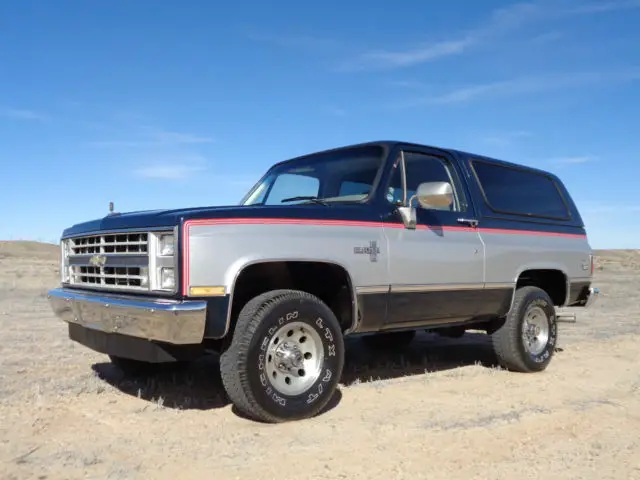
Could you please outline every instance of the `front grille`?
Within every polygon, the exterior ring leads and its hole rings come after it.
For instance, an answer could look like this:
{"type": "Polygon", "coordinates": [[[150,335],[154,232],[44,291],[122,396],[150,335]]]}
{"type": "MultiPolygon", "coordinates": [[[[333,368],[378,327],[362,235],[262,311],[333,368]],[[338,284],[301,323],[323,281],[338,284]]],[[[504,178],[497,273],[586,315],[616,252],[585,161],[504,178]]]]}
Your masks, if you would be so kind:
{"type": "Polygon", "coordinates": [[[80,284],[98,287],[137,289],[148,290],[148,269],[140,267],[106,267],[72,266],[71,276],[73,284],[80,284]]]}
{"type": "Polygon", "coordinates": [[[115,234],[91,236],[75,238],[71,240],[70,251],[70,255],[83,254],[112,253],[125,254],[144,254],[148,253],[148,233],[125,233],[123,234],[115,234]]]}
{"type": "Polygon", "coordinates": [[[83,236],[69,239],[68,244],[68,256],[69,282],[71,286],[106,289],[141,291],[150,291],[149,272],[150,233],[144,232],[128,232],[124,233],[83,236]]]}

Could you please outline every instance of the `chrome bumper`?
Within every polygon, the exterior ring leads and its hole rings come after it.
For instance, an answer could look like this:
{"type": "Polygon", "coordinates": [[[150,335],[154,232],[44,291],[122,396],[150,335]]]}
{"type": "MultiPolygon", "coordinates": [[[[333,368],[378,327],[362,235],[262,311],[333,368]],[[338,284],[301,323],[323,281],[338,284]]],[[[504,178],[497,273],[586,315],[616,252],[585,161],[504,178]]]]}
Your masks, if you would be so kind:
{"type": "Polygon", "coordinates": [[[81,292],[63,288],[48,291],[48,299],[56,316],[67,322],[108,333],[113,333],[174,344],[201,344],[205,329],[207,305],[205,301],[179,301],[155,298],[151,299],[89,292],[81,292]]]}
{"type": "Polygon", "coordinates": [[[599,295],[599,289],[595,287],[590,287],[588,291],[586,300],[584,306],[587,307],[591,306],[597,299],[599,295]]]}

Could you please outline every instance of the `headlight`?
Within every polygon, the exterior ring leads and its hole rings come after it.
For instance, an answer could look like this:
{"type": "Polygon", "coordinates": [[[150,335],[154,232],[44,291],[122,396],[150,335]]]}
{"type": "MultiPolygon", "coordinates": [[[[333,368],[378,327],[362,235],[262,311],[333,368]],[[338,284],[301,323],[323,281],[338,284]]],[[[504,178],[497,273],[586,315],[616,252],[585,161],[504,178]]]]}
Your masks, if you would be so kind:
{"type": "Polygon", "coordinates": [[[160,281],[160,288],[164,290],[173,290],[175,287],[175,272],[173,268],[165,267],[161,268],[160,281]]]}
{"type": "Polygon", "coordinates": [[[160,236],[159,241],[159,248],[161,256],[170,256],[174,255],[174,235],[170,234],[160,236]]]}

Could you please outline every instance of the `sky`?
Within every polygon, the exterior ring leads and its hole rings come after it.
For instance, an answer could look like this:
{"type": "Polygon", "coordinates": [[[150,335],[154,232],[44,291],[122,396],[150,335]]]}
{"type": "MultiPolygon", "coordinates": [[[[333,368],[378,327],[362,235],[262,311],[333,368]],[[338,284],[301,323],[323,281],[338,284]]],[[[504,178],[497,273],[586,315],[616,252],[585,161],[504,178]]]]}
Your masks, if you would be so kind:
{"type": "Polygon", "coordinates": [[[0,239],[26,239],[57,242],[64,227],[106,215],[111,200],[117,211],[235,204],[274,162],[319,150],[373,140],[399,140],[459,149],[546,169],[560,176],[577,203],[593,248],[640,248],[640,201],[638,195],[640,140],[640,0],[543,0],[527,2],[462,0],[445,2],[369,0],[365,2],[236,1],[226,4],[201,0],[174,2],[160,0],[56,1],[13,0],[0,3],[0,170],[3,181],[0,190],[0,239]]]}

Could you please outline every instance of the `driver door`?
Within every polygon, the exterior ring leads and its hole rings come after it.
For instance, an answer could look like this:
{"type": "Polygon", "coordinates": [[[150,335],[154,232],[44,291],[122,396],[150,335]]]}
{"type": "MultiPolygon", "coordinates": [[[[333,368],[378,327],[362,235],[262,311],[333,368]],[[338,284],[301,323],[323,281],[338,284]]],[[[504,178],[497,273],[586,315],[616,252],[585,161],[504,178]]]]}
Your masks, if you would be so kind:
{"type": "Polygon", "coordinates": [[[460,219],[474,218],[473,208],[468,201],[469,195],[464,184],[460,180],[461,173],[455,158],[442,151],[410,147],[400,151],[392,171],[386,193],[388,211],[384,219],[384,230],[389,244],[389,271],[390,293],[388,303],[388,312],[384,328],[452,323],[466,321],[482,312],[484,280],[484,247],[477,229],[460,219]],[[411,199],[418,187],[423,182],[450,182],[453,192],[453,202],[449,207],[423,208],[415,198],[411,199]],[[396,207],[411,200],[411,205],[416,207],[416,226],[414,230],[406,228],[396,207]]]}

